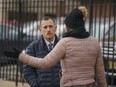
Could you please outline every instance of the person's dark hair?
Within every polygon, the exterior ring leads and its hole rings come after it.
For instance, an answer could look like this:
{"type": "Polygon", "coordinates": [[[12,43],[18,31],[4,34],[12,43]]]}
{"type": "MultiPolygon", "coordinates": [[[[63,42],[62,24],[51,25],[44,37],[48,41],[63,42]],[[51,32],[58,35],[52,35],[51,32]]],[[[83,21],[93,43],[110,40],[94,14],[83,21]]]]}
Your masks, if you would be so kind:
{"type": "Polygon", "coordinates": [[[42,17],[42,18],[40,22],[40,24],[41,26],[41,22],[44,20],[48,20],[51,19],[54,23],[55,24],[56,24],[55,19],[53,17],[49,16],[46,16],[42,17]]]}
{"type": "Polygon", "coordinates": [[[71,11],[66,17],[64,21],[64,22],[66,26],[67,32],[63,34],[63,37],[68,37],[83,38],[88,38],[90,36],[89,32],[86,31],[85,26],[84,17],[86,17],[88,13],[86,7],[85,6],[81,6],[78,8],[76,8],[71,11]]]}
{"type": "Polygon", "coordinates": [[[81,6],[78,8],[76,8],[71,11],[66,17],[64,21],[64,22],[68,28],[73,29],[77,29],[83,27],[84,27],[84,16],[85,18],[88,14],[88,12],[85,6],[81,6]]]}

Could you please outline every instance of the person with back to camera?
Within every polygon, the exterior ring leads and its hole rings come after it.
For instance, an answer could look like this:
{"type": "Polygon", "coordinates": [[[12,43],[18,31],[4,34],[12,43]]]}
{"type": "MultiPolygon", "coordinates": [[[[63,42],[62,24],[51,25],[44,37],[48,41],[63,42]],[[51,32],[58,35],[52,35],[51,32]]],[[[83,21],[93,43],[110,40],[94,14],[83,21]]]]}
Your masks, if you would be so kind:
{"type": "Polygon", "coordinates": [[[11,51],[4,51],[4,53],[7,57],[8,56],[12,57],[13,54],[16,55],[14,58],[18,57],[19,61],[21,61],[30,65],[34,67],[45,69],[51,67],[60,61],[61,65],[61,71],[62,76],[60,80],[60,86],[63,87],[95,87],[95,81],[98,85],[98,87],[107,87],[106,79],[105,74],[104,68],[102,55],[100,46],[97,40],[92,36],[90,36],[89,32],[86,31],[84,24],[84,17],[86,17],[88,12],[87,13],[87,9],[83,6],[81,6],[81,7],[73,9],[66,17],[64,21],[67,31],[68,32],[64,33],[63,38],[59,41],[51,52],[46,56],[43,59],[30,56],[26,54],[22,53],[15,49],[14,50],[13,52],[11,51]],[[96,77],[96,81],[95,79],[96,77]]]}
{"type": "MultiPolygon", "coordinates": [[[[46,16],[42,17],[42,18],[40,22],[40,26],[39,28],[41,29],[39,29],[42,35],[41,36],[38,40],[35,40],[31,43],[29,45],[26,49],[26,54],[36,57],[42,57],[42,58],[48,54],[51,50],[51,47],[49,50],[49,43],[52,43],[52,48],[54,47],[59,40],[55,33],[56,31],[57,26],[56,25],[54,18],[53,18],[49,16],[46,16]]],[[[23,71],[25,80],[28,82],[31,87],[60,87],[60,82],[59,75],[60,65],[59,63],[57,64],[53,67],[49,69],[42,70],[42,69],[35,68],[26,64],[23,65],[23,71]]]]}

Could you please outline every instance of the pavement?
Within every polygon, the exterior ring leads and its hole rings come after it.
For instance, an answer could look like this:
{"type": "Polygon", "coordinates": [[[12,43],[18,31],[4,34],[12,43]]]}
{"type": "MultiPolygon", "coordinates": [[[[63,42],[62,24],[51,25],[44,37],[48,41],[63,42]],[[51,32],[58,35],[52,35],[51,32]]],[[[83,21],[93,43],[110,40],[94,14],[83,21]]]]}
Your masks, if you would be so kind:
{"type": "MultiPolygon", "coordinates": [[[[13,81],[9,81],[3,80],[0,79],[0,87],[31,87],[26,83],[24,83],[24,84],[20,82],[18,82],[18,86],[14,85],[17,84],[13,81]]],[[[110,87],[116,87],[116,86],[107,86],[110,87]]]]}
{"type": "Polygon", "coordinates": [[[17,84],[13,81],[0,80],[0,87],[31,87],[26,83],[24,83],[24,84],[20,82],[18,82],[18,86],[15,85],[17,84]]]}

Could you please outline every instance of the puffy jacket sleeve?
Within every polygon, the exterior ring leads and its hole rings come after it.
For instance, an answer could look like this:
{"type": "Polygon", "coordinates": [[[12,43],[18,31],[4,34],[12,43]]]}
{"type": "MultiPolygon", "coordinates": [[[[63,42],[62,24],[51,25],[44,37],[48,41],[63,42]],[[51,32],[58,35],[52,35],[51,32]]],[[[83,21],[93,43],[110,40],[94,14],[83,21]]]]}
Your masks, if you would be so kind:
{"type": "MultiPolygon", "coordinates": [[[[38,87],[39,82],[38,79],[38,75],[36,73],[36,69],[33,67],[29,65],[25,64],[23,66],[23,71],[25,80],[29,83],[31,87],[38,87]]],[[[26,49],[26,54],[27,54],[31,56],[35,56],[34,43],[32,42],[26,49]]]]}
{"type": "Polygon", "coordinates": [[[44,68],[49,68],[53,66],[59,62],[61,58],[63,58],[65,54],[66,51],[65,48],[66,50],[65,46],[65,42],[62,38],[56,45],[50,53],[42,59],[43,58],[37,58],[32,56],[26,55],[28,54],[21,53],[19,56],[19,61],[23,62],[34,67],[39,68],[46,69],[44,68]]]}
{"type": "Polygon", "coordinates": [[[107,84],[105,74],[104,66],[102,54],[100,46],[98,48],[98,56],[96,60],[95,71],[95,76],[97,83],[99,87],[107,87],[107,84]]]}

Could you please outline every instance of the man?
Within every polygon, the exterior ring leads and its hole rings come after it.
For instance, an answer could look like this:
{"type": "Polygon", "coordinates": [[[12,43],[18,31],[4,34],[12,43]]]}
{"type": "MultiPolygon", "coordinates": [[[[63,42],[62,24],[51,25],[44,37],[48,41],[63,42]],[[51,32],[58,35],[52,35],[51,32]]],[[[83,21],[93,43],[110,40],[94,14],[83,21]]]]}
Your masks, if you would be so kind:
{"type": "MultiPolygon", "coordinates": [[[[48,16],[45,16],[45,18],[44,16],[40,22],[40,31],[42,35],[41,36],[38,40],[33,41],[26,49],[26,53],[32,56],[39,57],[43,58],[45,56],[49,53],[59,40],[56,35],[55,33],[57,28],[56,24],[55,23],[54,19],[48,16]],[[50,46],[49,44],[50,42],[50,46]]],[[[25,79],[29,84],[32,87],[60,87],[59,83],[60,81],[59,76],[60,64],[58,64],[53,67],[49,69],[45,69],[45,70],[35,68],[25,64],[23,67],[23,71],[25,79]]]]}

